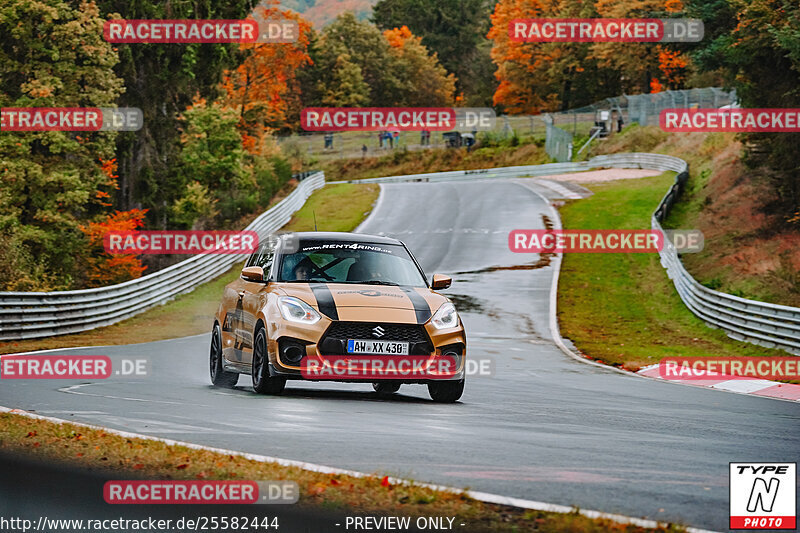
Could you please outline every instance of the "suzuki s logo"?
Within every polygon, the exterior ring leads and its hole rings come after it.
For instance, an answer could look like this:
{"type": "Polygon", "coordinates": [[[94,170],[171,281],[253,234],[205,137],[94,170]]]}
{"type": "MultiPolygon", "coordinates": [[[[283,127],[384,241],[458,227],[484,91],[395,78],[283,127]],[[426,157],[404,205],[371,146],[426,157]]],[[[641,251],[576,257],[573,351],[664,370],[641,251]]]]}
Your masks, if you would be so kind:
{"type": "Polygon", "coordinates": [[[376,327],[372,329],[372,335],[376,338],[380,338],[384,336],[385,334],[385,330],[380,326],[376,326],[376,327]]]}

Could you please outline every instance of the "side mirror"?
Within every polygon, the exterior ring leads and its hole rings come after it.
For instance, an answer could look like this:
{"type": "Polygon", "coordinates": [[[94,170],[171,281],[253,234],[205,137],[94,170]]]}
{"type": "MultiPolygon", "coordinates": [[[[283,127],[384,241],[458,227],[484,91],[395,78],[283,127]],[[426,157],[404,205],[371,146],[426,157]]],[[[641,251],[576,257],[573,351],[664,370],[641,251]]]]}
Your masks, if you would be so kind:
{"type": "Polygon", "coordinates": [[[243,269],[241,275],[245,280],[256,282],[264,282],[264,272],[262,267],[258,266],[251,266],[243,269]]]}
{"type": "Polygon", "coordinates": [[[434,290],[441,290],[446,289],[451,286],[452,281],[451,277],[439,274],[434,274],[432,280],[431,288],[434,290]]]}

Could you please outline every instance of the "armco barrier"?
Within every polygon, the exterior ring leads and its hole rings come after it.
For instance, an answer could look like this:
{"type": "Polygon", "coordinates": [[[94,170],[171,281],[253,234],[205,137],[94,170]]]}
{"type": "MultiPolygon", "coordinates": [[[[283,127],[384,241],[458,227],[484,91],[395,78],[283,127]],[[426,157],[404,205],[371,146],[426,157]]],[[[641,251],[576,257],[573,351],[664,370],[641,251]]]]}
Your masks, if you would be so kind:
{"type": "MultiPolygon", "coordinates": [[[[730,337],[766,347],[782,349],[796,355],[800,355],[800,308],[792,307],[746,299],[710,289],[702,285],[689,274],[682,264],[671,242],[665,239],[665,245],[660,254],[661,262],[683,301],[692,312],[711,326],[723,329],[730,337]]],[[[679,196],[688,177],[688,164],[676,177],[675,182],[660,203],[652,218],[652,229],[662,230],[660,222],[665,218],[679,196]]]]}
{"type": "MultiPolygon", "coordinates": [[[[198,285],[214,278],[228,270],[235,262],[243,260],[244,255],[212,254],[197,255],[164,269],[137,279],[110,286],[81,290],[49,292],[0,292],[0,340],[11,340],[43,337],[78,332],[112,324],[135,315],[147,309],[165,302],[179,294],[191,291],[198,285]]],[[[245,230],[256,231],[261,239],[278,230],[290,220],[293,213],[301,207],[313,191],[325,186],[324,172],[318,172],[304,178],[290,195],[255,219],[245,230]]]]}
{"type": "MultiPolygon", "coordinates": [[[[782,349],[800,356],[800,308],[779,305],[745,299],[710,289],[697,282],[684,268],[672,244],[665,241],[665,246],[660,253],[660,259],[682,300],[692,312],[713,327],[723,329],[730,337],[764,346],[782,349]]],[[[540,176],[588,170],[595,168],[643,168],[677,172],[676,180],[657,207],[651,219],[652,229],[663,231],[661,223],[679,196],[688,177],[688,164],[682,159],[666,155],[645,153],[628,153],[598,156],[584,162],[571,162],[477,170],[456,171],[355,180],[346,183],[435,182],[495,178],[510,178],[530,176],[540,176]]]]}
{"type": "MultiPolygon", "coordinates": [[[[114,323],[167,300],[226,271],[239,256],[203,255],[195,257],[153,274],[114,286],[88,290],[45,293],[0,292],[0,340],[41,337],[86,330],[114,323]]],[[[791,307],[749,300],[709,289],[698,282],[686,271],[671,243],[665,242],[660,259],[680,296],[689,309],[711,326],[721,328],[734,338],[769,347],[779,348],[800,355],[800,308],[791,307]]],[[[688,163],[676,157],[644,152],[598,156],[587,161],[397,176],[339,182],[332,183],[375,183],[456,181],[476,179],[540,176],[602,168],[644,168],[677,172],[676,180],[657,207],[650,221],[653,229],[662,230],[661,223],[680,194],[688,176],[688,163]]],[[[289,197],[259,217],[247,229],[258,231],[260,235],[275,231],[283,225],[313,191],[324,185],[324,174],[317,173],[303,181],[289,197]]]]}

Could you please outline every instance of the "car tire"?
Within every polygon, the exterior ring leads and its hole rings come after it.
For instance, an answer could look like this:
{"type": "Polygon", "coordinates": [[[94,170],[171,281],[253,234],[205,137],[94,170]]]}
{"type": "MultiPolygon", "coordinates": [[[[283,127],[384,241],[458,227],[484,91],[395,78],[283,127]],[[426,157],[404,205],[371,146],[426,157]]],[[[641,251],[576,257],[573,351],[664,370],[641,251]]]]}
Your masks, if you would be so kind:
{"type": "Polygon", "coordinates": [[[375,392],[380,395],[390,395],[398,392],[399,388],[400,390],[401,383],[391,382],[381,381],[383,382],[373,382],[372,385],[375,392]]]}
{"type": "Polygon", "coordinates": [[[217,387],[232,388],[237,384],[239,377],[239,373],[224,371],[222,363],[223,356],[222,349],[222,343],[220,326],[216,323],[212,331],[212,335],[209,359],[210,375],[212,384],[217,387]]]}
{"type": "Polygon", "coordinates": [[[460,399],[463,393],[465,383],[464,379],[457,381],[444,381],[432,382],[428,384],[428,388],[429,394],[434,401],[440,403],[453,403],[460,399]]]}
{"type": "Polygon", "coordinates": [[[270,376],[269,371],[269,359],[267,350],[266,331],[262,325],[256,332],[253,348],[252,367],[252,378],[253,388],[258,394],[280,395],[284,390],[286,383],[286,378],[270,376]]]}

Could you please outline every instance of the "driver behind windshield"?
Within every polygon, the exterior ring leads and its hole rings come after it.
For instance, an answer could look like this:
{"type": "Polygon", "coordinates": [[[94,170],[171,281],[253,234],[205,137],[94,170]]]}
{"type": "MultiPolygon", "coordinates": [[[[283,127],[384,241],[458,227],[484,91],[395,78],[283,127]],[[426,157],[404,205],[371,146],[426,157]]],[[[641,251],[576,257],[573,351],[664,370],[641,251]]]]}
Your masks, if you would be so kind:
{"type": "Polygon", "coordinates": [[[300,281],[309,280],[314,266],[311,261],[308,257],[304,257],[294,268],[293,273],[294,280],[300,281]]]}
{"type": "Polygon", "coordinates": [[[376,254],[368,253],[370,254],[363,254],[350,268],[348,275],[348,281],[357,282],[380,281],[385,277],[379,265],[380,261],[376,254]]]}

